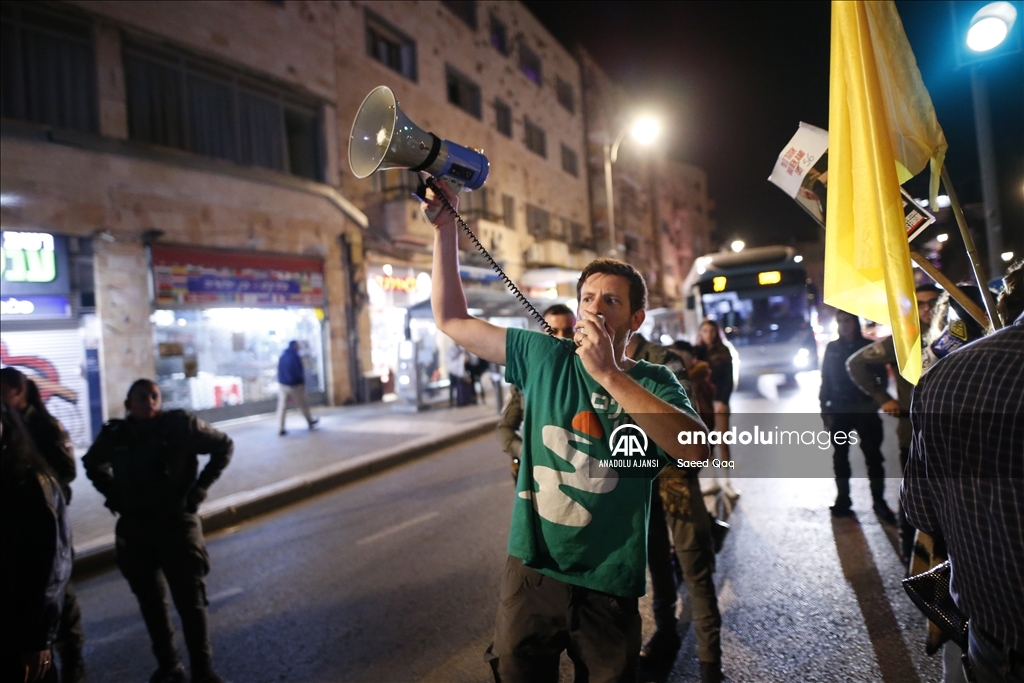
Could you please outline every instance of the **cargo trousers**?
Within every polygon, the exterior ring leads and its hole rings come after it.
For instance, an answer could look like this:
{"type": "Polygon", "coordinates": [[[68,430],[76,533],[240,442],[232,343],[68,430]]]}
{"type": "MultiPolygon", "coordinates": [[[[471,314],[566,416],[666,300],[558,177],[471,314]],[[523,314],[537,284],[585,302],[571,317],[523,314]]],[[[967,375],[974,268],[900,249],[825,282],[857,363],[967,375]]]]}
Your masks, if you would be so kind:
{"type": "Polygon", "coordinates": [[[575,683],[633,683],[637,680],[641,639],[641,622],[637,598],[621,597],[565,583],[525,566],[521,559],[509,555],[501,587],[494,641],[484,656],[492,668],[496,683],[557,683],[559,676],[559,658],[565,650],[575,665],[575,683]]]}
{"type": "Polygon", "coordinates": [[[212,652],[209,640],[205,578],[210,566],[198,515],[183,512],[169,515],[124,515],[118,520],[116,530],[116,546],[117,564],[136,597],[151,640],[153,652],[161,668],[171,669],[181,661],[174,644],[174,633],[166,598],[166,587],[168,587],[182,623],[184,639],[189,653],[190,665],[193,672],[204,672],[210,669],[212,652]]]}

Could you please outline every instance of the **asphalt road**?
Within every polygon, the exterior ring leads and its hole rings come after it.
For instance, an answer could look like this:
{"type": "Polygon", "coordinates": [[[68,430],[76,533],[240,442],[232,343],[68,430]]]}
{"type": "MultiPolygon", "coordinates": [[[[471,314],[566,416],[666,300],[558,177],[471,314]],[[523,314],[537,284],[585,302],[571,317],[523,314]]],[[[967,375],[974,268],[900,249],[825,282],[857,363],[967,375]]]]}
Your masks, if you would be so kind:
{"type": "MultiPolygon", "coordinates": [[[[492,437],[482,437],[209,538],[212,569],[208,582],[215,665],[233,683],[292,681],[307,683],[424,681],[454,683],[481,683],[491,678],[481,656],[491,636],[499,580],[503,566],[513,491],[506,460],[492,437]]],[[[828,479],[738,480],[743,495],[734,510],[724,510],[733,526],[719,559],[716,579],[722,612],[726,675],[730,681],[883,681],[893,683],[941,680],[940,663],[923,654],[924,623],[899,586],[902,571],[895,554],[895,533],[871,516],[867,481],[855,480],[853,494],[857,518],[833,521],[826,510],[836,492],[828,479]]],[[[134,599],[118,572],[106,573],[78,584],[85,624],[90,682],[130,683],[147,680],[155,665],[134,599]]],[[[762,384],[762,395],[737,395],[734,411],[804,410],[816,403],[816,375],[806,374],[798,387],[777,391],[772,383],[762,384]]],[[[657,680],[698,681],[693,634],[686,629],[686,604],[681,603],[684,644],[674,665],[657,680]]],[[[643,599],[645,637],[650,634],[649,599],[643,599]]],[[[736,446],[736,460],[755,455],[736,446]]],[[[887,452],[895,448],[891,427],[887,434],[887,452]]],[[[895,505],[896,481],[887,494],[895,505]]],[[[572,680],[568,667],[563,667],[563,682],[572,680]]]]}

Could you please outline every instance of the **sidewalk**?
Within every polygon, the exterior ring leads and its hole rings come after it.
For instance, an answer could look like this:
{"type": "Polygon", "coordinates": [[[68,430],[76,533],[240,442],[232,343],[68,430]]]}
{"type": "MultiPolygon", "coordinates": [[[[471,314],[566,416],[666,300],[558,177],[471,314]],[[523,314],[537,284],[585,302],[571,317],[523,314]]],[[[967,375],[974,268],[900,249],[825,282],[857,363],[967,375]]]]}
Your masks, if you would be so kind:
{"type": "MultiPolygon", "coordinates": [[[[209,491],[209,497],[199,509],[207,534],[313,496],[330,489],[493,430],[498,418],[492,389],[485,404],[458,408],[438,407],[418,413],[405,413],[394,410],[391,404],[379,403],[347,407],[313,409],[320,421],[315,430],[308,431],[300,413],[288,411],[288,434],[280,438],[273,414],[214,424],[232,437],[235,445],[232,461],[209,491]]],[[[84,473],[79,461],[70,508],[75,554],[76,575],[105,569],[114,562],[114,527],[117,518],[104,507],[103,500],[84,473]]],[[[200,456],[200,468],[207,460],[200,456]]]]}

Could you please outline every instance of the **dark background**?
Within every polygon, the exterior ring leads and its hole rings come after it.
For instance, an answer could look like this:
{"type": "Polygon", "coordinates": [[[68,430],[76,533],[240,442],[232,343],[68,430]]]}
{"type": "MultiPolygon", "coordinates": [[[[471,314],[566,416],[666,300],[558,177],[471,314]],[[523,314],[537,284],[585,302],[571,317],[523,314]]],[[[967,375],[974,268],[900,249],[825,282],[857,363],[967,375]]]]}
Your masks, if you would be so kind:
{"type": "MultiPolygon", "coordinates": [[[[527,7],[567,48],[581,42],[613,79],[626,87],[632,96],[663,113],[663,127],[670,157],[702,167],[709,175],[709,194],[715,203],[716,237],[725,241],[740,236],[752,246],[814,238],[821,230],[790,198],[766,180],[779,153],[802,121],[828,128],[830,9],[829,2],[527,2],[527,7]]],[[[897,2],[897,7],[949,145],[947,167],[962,204],[982,202],[969,69],[957,67],[957,51],[949,2],[897,2]]],[[[989,87],[1003,221],[1004,247],[1021,255],[1024,237],[1024,58],[1020,53],[983,64],[989,87]]],[[[927,170],[906,185],[913,196],[927,197],[927,170]]],[[[1020,35],[1024,21],[1024,7],[1017,3],[1019,14],[1013,32],[1020,35]]]]}

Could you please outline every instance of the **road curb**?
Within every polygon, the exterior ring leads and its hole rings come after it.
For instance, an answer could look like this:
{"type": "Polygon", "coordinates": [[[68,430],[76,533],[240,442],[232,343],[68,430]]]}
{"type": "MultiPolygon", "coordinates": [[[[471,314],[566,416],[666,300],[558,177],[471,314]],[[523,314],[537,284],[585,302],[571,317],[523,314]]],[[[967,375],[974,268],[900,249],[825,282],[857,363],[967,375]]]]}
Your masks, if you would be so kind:
{"type": "MultiPolygon", "coordinates": [[[[203,509],[200,515],[204,533],[209,534],[238,524],[249,519],[271,512],[361,479],[493,431],[498,421],[498,415],[475,420],[459,430],[440,437],[426,437],[409,443],[348,459],[310,473],[293,477],[253,490],[236,493],[214,501],[203,509]]],[[[77,579],[109,569],[116,564],[115,545],[112,538],[108,537],[77,552],[74,561],[73,578],[77,579]]]]}

